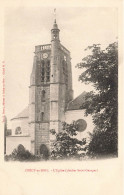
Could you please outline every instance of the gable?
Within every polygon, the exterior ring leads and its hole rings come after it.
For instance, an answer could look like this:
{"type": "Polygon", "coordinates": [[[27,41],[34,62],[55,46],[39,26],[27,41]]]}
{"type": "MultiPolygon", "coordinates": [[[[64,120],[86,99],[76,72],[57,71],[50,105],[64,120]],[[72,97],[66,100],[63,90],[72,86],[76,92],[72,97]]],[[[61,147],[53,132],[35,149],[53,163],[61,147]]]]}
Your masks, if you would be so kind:
{"type": "Polygon", "coordinates": [[[23,111],[22,109],[22,113],[21,111],[18,115],[11,119],[11,120],[21,118],[28,118],[29,116],[29,107],[27,106],[23,111]]]}

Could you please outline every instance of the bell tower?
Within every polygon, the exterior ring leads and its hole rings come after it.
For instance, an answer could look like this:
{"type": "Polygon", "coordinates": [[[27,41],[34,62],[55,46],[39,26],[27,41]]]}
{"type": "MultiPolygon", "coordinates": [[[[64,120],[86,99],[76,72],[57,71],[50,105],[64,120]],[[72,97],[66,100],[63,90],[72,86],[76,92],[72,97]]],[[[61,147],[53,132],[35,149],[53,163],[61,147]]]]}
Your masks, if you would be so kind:
{"type": "Polygon", "coordinates": [[[49,131],[50,111],[50,69],[51,49],[51,44],[47,44],[45,45],[41,45],[35,46],[35,52],[33,67],[30,79],[29,96],[29,130],[31,138],[31,149],[32,153],[39,155],[40,155],[42,151],[41,152],[42,145],[49,149],[49,131]]]}
{"type": "Polygon", "coordinates": [[[65,47],[61,45],[59,38],[59,34],[60,30],[59,31],[58,26],[55,19],[53,26],[53,28],[51,31],[51,73],[50,92],[50,129],[55,129],[58,133],[61,129],[61,124],[64,120],[64,114],[66,109],[67,103],[73,99],[72,81],[71,62],[70,53],[65,47]]]}
{"type": "Polygon", "coordinates": [[[52,137],[50,134],[50,129],[54,129],[58,132],[61,131],[61,124],[64,120],[64,116],[66,109],[67,105],[73,98],[72,82],[71,61],[70,53],[60,42],[59,35],[60,31],[57,24],[55,18],[54,22],[53,27],[51,31],[51,44],[48,44],[35,46],[35,52],[33,67],[30,79],[29,96],[29,130],[31,138],[31,149],[32,153],[37,154],[42,154],[42,148],[46,147],[46,148],[50,149],[50,142],[52,141],[52,137]]]}

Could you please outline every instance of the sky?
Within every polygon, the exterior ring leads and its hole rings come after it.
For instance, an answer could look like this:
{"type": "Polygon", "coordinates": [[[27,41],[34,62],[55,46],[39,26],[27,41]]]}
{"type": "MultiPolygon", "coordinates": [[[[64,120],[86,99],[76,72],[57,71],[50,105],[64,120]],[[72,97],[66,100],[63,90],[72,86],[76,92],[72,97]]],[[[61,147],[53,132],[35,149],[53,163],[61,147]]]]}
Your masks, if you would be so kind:
{"type": "MultiPolygon", "coordinates": [[[[33,64],[34,50],[36,45],[49,44],[51,40],[51,31],[54,19],[54,15],[53,13],[54,7],[14,7],[12,8],[6,8],[5,13],[4,27],[5,25],[4,34],[4,42],[6,69],[6,113],[8,120],[14,117],[20,112],[28,105],[29,101],[29,94],[30,76],[32,69],[33,64]]],[[[76,68],[76,64],[80,62],[87,54],[84,50],[89,46],[93,44],[101,44],[101,47],[104,48],[110,43],[115,42],[118,35],[118,15],[116,8],[102,7],[89,7],[84,8],[80,7],[58,7],[56,11],[56,17],[58,26],[60,30],[60,38],[61,44],[65,46],[71,53],[73,88],[75,97],[84,91],[88,91],[92,90],[92,87],[79,82],[78,79],[79,75],[84,71],[76,68]]]]}

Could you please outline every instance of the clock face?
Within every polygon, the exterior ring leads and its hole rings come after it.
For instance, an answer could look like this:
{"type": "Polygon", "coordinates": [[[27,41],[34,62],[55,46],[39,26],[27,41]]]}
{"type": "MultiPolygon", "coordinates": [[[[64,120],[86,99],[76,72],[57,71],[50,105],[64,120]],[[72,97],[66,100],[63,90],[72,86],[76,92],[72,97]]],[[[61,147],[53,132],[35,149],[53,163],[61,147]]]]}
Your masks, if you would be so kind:
{"type": "Polygon", "coordinates": [[[47,53],[43,53],[43,58],[47,58],[48,56],[48,54],[47,53]]]}

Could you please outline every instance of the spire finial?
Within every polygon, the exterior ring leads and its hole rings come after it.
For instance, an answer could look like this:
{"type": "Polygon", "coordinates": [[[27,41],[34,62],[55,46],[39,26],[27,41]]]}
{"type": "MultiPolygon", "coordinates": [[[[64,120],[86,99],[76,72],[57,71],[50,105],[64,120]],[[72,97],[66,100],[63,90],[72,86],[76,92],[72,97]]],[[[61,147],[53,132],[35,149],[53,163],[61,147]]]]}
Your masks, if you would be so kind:
{"type": "Polygon", "coordinates": [[[59,31],[58,26],[56,20],[56,8],[54,8],[54,18],[53,29],[58,29],[59,31]]]}
{"type": "Polygon", "coordinates": [[[56,8],[54,8],[54,23],[56,23],[56,8]]]}

